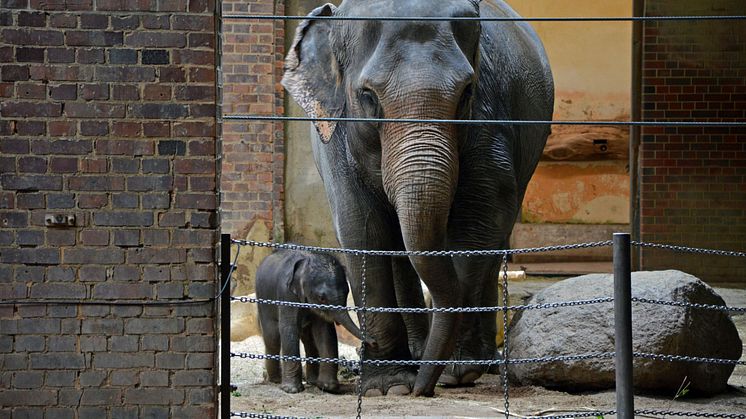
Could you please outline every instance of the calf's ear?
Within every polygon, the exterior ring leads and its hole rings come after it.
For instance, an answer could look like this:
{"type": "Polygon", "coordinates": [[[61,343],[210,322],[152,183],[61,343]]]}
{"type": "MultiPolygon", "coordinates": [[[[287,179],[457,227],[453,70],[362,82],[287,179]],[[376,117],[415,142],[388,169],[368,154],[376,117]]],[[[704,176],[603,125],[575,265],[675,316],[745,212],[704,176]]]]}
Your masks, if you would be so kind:
{"type": "MultiPolygon", "coordinates": [[[[310,118],[337,118],[341,116],[344,108],[344,93],[338,66],[331,45],[330,32],[333,26],[331,20],[307,19],[300,23],[296,31],[295,38],[285,61],[285,72],[281,83],[310,118]]],[[[337,121],[315,121],[314,124],[322,141],[328,144],[337,125],[337,121]]],[[[334,5],[328,3],[315,9],[307,16],[314,17],[334,16],[337,9],[334,5]]]]}

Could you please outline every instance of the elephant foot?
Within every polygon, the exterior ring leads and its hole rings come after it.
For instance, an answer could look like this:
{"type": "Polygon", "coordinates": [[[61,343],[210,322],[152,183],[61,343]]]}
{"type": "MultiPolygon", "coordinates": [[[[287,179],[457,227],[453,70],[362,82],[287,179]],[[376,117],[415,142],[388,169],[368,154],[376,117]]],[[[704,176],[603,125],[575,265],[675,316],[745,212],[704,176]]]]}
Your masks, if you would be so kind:
{"type": "Polygon", "coordinates": [[[475,381],[483,375],[485,371],[485,367],[477,365],[455,365],[447,368],[440,377],[438,381],[439,384],[445,387],[456,387],[473,386],[475,381]]]}
{"type": "Polygon", "coordinates": [[[284,392],[292,394],[299,393],[305,390],[305,388],[302,383],[282,383],[280,387],[284,392]]]}
{"type": "Polygon", "coordinates": [[[386,366],[365,366],[362,376],[362,392],[365,397],[373,397],[386,395],[397,396],[407,395],[411,393],[413,388],[416,376],[416,371],[412,368],[388,365],[386,366]]]}
{"type": "Polygon", "coordinates": [[[321,390],[329,393],[336,394],[340,392],[340,386],[338,380],[317,380],[313,382],[309,382],[309,384],[314,385],[321,390]]]}

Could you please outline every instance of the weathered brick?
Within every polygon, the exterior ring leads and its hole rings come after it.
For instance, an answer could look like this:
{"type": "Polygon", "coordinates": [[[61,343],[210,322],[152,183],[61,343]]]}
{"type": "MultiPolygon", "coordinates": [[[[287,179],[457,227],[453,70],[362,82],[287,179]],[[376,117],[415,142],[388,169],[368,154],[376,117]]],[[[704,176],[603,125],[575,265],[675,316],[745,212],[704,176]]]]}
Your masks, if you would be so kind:
{"type": "Polygon", "coordinates": [[[146,371],[141,374],[140,381],[141,385],[145,387],[169,387],[169,375],[168,371],[146,371]]]}
{"type": "Polygon", "coordinates": [[[119,264],[124,262],[124,254],[120,249],[108,247],[110,248],[67,248],[63,250],[63,257],[64,263],[71,264],[119,264]]]}
{"type": "Polygon", "coordinates": [[[165,66],[158,69],[158,79],[162,82],[172,82],[177,83],[186,81],[186,74],[184,68],[177,66],[165,66]]]}
{"type": "Polygon", "coordinates": [[[142,31],[137,31],[126,36],[124,42],[126,45],[135,47],[178,48],[182,48],[186,46],[186,37],[184,33],[174,32],[142,31]]]}
{"type": "Polygon", "coordinates": [[[47,340],[47,346],[49,352],[72,352],[76,351],[77,338],[73,336],[50,336],[47,340]]]}
{"type": "Polygon", "coordinates": [[[13,379],[12,384],[14,389],[31,389],[40,388],[43,384],[44,376],[45,375],[41,372],[20,371],[13,374],[13,379]]]}
{"type": "Polygon", "coordinates": [[[37,154],[74,155],[83,155],[90,154],[93,148],[93,144],[90,140],[64,139],[50,141],[48,140],[33,140],[31,143],[32,153],[37,154]]]}
{"type": "Polygon", "coordinates": [[[67,137],[75,136],[77,132],[77,125],[75,122],[65,121],[51,121],[48,123],[49,129],[49,135],[53,137],[62,137],[69,136],[67,137]]]}
{"type": "Polygon", "coordinates": [[[159,299],[179,299],[184,297],[184,287],[182,284],[174,283],[169,283],[167,284],[161,284],[157,285],[156,290],[158,300],[159,299]]]}
{"type": "Polygon", "coordinates": [[[214,352],[215,346],[214,336],[173,336],[171,339],[171,349],[175,351],[182,351],[192,353],[203,352],[210,353],[214,352]]]}
{"type": "Polygon", "coordinates": [[[125,117],[126,111],[125,105],[107,103],[97,102],[92,103],[68,103],[65,108],[65,116],[72,118],[121,118],[125,117]]]}
{"type": "Polygon", "coordinates": [[[17,334],[54,334],[60,332],[60,319],[19,319],[17,323],[18,330],[17,334]]]}
{"type": "Polygon", "coordinates": [[[79,200],[78,206],[82,209],[89,209],[102,208],[108,205],[108,195],[104,193],[100,194],[79,194],[78,200],[79,200]]]}
{"type": "Polygon", "coordinates": [[[185,353],[160,353],[156,355],[156,367],[163,369],[184,369],[185,365],[186,355],[185,353]]]}
{"type": "Polygon", "coordinates": [[[40,284],[35,284],[31,287],[30,296],[33,298],[47,298],[51,299],[58,298],[82,299],[86,297],[86,287],[81,284],[59,283],[42,283],[40,284]]]}
{"type": "Polygon", "coordinates": [[[213,66],[215,62],[214,52],[210,51],[204,51],[188,49],[182,49],[178,50],[174,50],[172,54],[172,62],[175,64],[192,65],[213,66]]]}
{"type": "MultiPolygon", "coordinates": [[[[15,57],[17,62],[31,62],[44,63],[44,48],[31,48],[17,47],[16,50],[15,57]]],[[[27,80],[29,74],[27,66],[24,66],[26,75],[26,78],[23,80],[27,80]]],[[[9,67],[22,67],[20,66],[6,66],[9,67]]],[[[4,72],[6,67],[3,67],[3,72],[4,72]]]]}
{"type": "Polygon", "coordinates": [[[48,313],[47,315],[51,318],[71,318],[77,316],[77,307],[73,305],[60,305],[56,306],[50,306],[48,309],[48,313]]]}
{"type": "MultiPolygon", "coordinates": [[[[78,409],[79,419],[97,419],[101,418],[106,417],[107,413],[107,409],[102,407],[94,407],[82,406],[78,409]]],[[[83,393],[83,397],[84,396],[89,389],[85,389],[83,393]]],[[[97,392],[98,393],[93,393],[97,396],[100,396],[102,394],[97,392]]],[[[108,390],[110,389],[102,389],[100,391],[108,390]]],[[[94,399],[94,403],[97,404],[94,399]]],[[[94,391],[93,389],[89,391],[94,391]]]]}
{"type": "Polygon", "coordinates": [[[3,364],[4,371],[9,371],[28,370],[28,354],[0,354],[0,362],[2,366],[3,364]]]}
{"type": "Polygon", "coordinates": [[[142,64],[149,65],[165,65],[170,63],[170,56],[168,50],[142,50],[142,64]]]}
{"type": "MultiPolygon", "coordinates": [[[[104,266],[89,265],[80,267],[78,274],[79,280],[82,282],[101,282],[106,281],[109,277],[108,268],[104,266]]],[[[106,313],[106,307],[97,307],[99,308],[93,307],[87,307],[84,309],[99,310],[106,313]]]]}
{"type": "Polygon", "coordinates": [[[47,14],[40,12],[31,12],[23,11],[18,14],[17,19],[18,26],[42,27],[46,26],[46,20],[47,14]]]}
{"type": "Polygon", "coordinates": [[[10,390],[0,391],[0,406],[10,407],[13,406],[45,406],[54,405],[57,401],[57,393],[53,391],[35,389],[33,390],[10,390]]]}
{"type": "Polygon", "coordinates": [[[51,246],[70,246],[75,245],[76,241],[76,232],[72,230],[51,230],[46,232],[46,236],[47,244],[51,246]]]}
{"type": "Polygon", "coordinates": [[[79,84],[79,92],[78,96],[82,99],[87,101],[98,100],[107,100],[109,97],[109,88],[108,84],[79,84]]]}
{"type": "Polygon", "coordinates": [[[47,273],[47,279],[52,282],[73,281],[75,278],[75,271],[73,268],[65,266],[54,266],[48,268],[47,273]]]}
{"type": "MultiPolygon", "coordinates": [[[[21,228],[28,227],[28,214],[25,212],[0,212],[0,227],[7,228],[21,228]]],[[[18,204],[22,207],[20,204],[27,202],[27,198],[28,198],[33,196],[37,194],[24,194],[23,201],[18,204]]]]}
{"type": "Polygon", "coordinates": [[[77,16],[73,14],[66,14],[56,13],[50,15],[50,26],[57,28],[75,28],[77,25],[77,16]]]}
{"type": "Polygon", "coordinates": [[[131,191],[138,192],[169,191],[173,189],[173,177],[170,175],[156,176],[136,176],[127,178],[127,189],[131,191]]]}
{"type": "Polygon", "coordinates": [[[47,208],[50,209],[67,209],[74,208],[75,204],[75,195],[70,193],[50,193],[46,194],[47,208]]]}
{"type": "Polygon", "coordinates": [[[43,282],[45,279],[45,274],[46,270],[44,266],[29,266],[25,266],[17,267],[15,273],[15,280],[18,282],[43,282]]]}
{"type": "Polygon", "coordinates": [[[113,85],[112,88],[112,99],[116,100],[135,101],[140,99],[139,91],[137,86],[131,85],[113,85]]]}
{"type": "Polygon", "coordinates": [[[69,179],[68,183],[69,189],[76,191],[118,191],[124,189],[124,178],[117,176],[79,176],[69,179]]]}
{"type": "Polygon", "coordinates": [[[170,195],[166,194],[147,194],[142,197],[142,205],[143,209],[166,209],[170,208],[170,195]]]}
{"type": "Polygon", "coordinates": [[[0,186],[6,190],[27,191],[50,190],[62,190],[62,180],[61,176],[53,175],[20,175],[4,174],[0,176],[0,186]]]}
{"type": "MultiPolygon", "coordinates": [[[[105,64],[105,52],[104,48],[78,48],[78,62],[82,64],[105,64]]],[[[92,77],[91,80],[95,80],[92,77]]]]}
{"type": "Polygon", "coordinates": [[[147,351],[149,350],[162,352],[167,350],[169,343],[168,336],[164,335],[142,335],[141,349],[147,351]]]}
{"type": "Polygon", "coordinates": [[[123,371],[117,370],[112,372],[110,382],[112,386],[136,387],[139,382],[139,375],[137,371],[133,370],[125,370],[123,371]]]}
{"type": "Polygon", "coordinates": [[[0,249],[0,263],[19,264],[56,265],[60,263],[60,253],[59,249],[54,249],[36,248],[34,249],[0,249]]]}
{"type": "Polygon", "coordinates": [[[124,37],[123,32],[117,31],[66,31],[66,44],[72,46],[108,46],[106,47],[121,45],[123,44],[124,37]]]}
{"type": "Polygon", "coordinates": [[[0,106],[0,115],[4,117],[57,117],[61,116],[62,109],[61,104],[55,103],[39,103],[31,102],[5,101],[0,106]]]}
{"type": "Polygon", "coordinates": [[[80,336],[80,351],[85,352],[103,352],[107,350],[107,341],[106,337],[102,336],[87,336],[83,335],[85,336],[80,336]]]}
{"type": "Polygon", "coordinates": [[[129,112],[133,117],[151,119],[174,119],[185,118],[188,114],[188,110],[187,106],[182,104],[164,103],[160,104],[152,103],[146,104],[138,104],[128,105],[129,112]]]}
{"type": "Polygon", "coordinates": [[[126,320],[124,329],[126,334],[176,334],[184,331],[184,320],[179,318],[155,319],[150,319],[134,318],[126,320]]]}
{"type": "Polygon", "coordinates": [[[0,284],[0,298],[5,299],[21,299],[27,297],[27,290],[25,284],[12,283],[10,284],[0,284]]]}
{"type": "Polygon", "coordinates": [[[152,299],[154,295],[154,290],[152,286],[148,284],[118,283],[101,283],[103,284],[98,284],[93,287],[92,296],[99,299],[152,299]]]}
{"type": "Polygon", "coordinates": [[[81,134],[87,136],[103,136],[108,134],[109,130],[108,123],[99,121],[81,121],[81,134]]]}
{"type": "MultiPolygon", "coordinates": [[[[128,266],[119,266],[115,267],[113,272],[112,279],[116,281],[137,281],[140,277],[140,269],[135,266],[128,266]]],[[[115,238],[117,232],[115,232],[115,238]]]]}
{"type": "Polygon", "coordinates": [[[116,16],[118,15],[111,16],[111,25],[113,30],[130,30],[137,29],[140,25],[140,15],[132,14],[130,15],[124,15],[116,16]]]}
{"type": "Polygon", "coordinates": [[[86,366],[85,358],[83,354],[75,353],[52,353],[34,354],[30,354],[31,369],[54,370],[76,369],[79,370],[85,368],[86,366]]]}
{"type": "Polygon", "coordinates": [[[112,226],[129,227],[138,226],[147,227],[153,225],[153,213],[149,212],[135,212],[113,211],[104,213],[100,212],[94,214],[94,224],[100,226],[112,226]]]}
{"type": "Polygon", "coordinates": [[[84,13],[80,15],[80,27],[83,29],[104,29],[108,28],[109,24],[109,16],[106,14],[102,14],[84,13]]]}
{"type": "Polygon", "coordinates": [[[64,41],[64,37],[61,31],[52,30],[30,29],[3,29],[1,33],[7,43],[18,45],[25,45],[56,46],[63,45],[64,41]]]}
{"type": "Polygon", "coordinates": [[[22,173],[45,173],[47,170],[47,159],[42,157],[22,157],[18,159],[18,171],[22,173]]]}
{"type": "Polygon", "coordinates": [[[165,159],[143,159],[142,163],[142,167],[143,173],[158,173],[162,174],[164,173],[168,173],[170,169],[170,164],[169,160],[165,159]]]}
{"type": "Polygon", "coordinates": [[[46,379],[45,384],[50,387],[71,387],[75,385],[75,381],[77,372],[73,371],[45,371],[46,379]]]}
{"type": "Polygon", "coordinates": [[[84,319],[82,322],[82,328],[81,330],[83,334],[92,334],[97,335],[101,334],[110,335],[121,335],[123,332],[123,319],[84,319]]]}
{"type": "Polygon", "coordinates": [[[60,157],[53,157],[50,161],[50,168],[53,173],[74,173],[78,171],[78,158],[60,157]]]}
{"type": "Polygon", "coordinates": [[[187,391],[188,403],[191,405],[197,405],[210,404],[215,396],[212,388],[202,388],[200,389],[188,389],[187,391]]]}
{"type": "MultiPolygon", "coordinates": [[[[129,66],[117,66],[113,67],[97,67],[95,71],[98,80],[106,82],[151,82],[156,80],[155,70],[152,68],[129,66]]],[[[140,117],[138,115],[133,116],[140,117]]]]}
{"type": "Polygon", "coordinates": [[[94,354],[93,363],[93,368],[129,369],[134,368],[152,368],[155,364],[155,357],[153,353],[146,352],[130,353],[98,353],[94,354]]]}
{"type": "Polygon", "coordinates": [[[168,14],[149,14],[145,16],[144,15],[142,20],[143,28],[148,29],[170,29],[170,19],[168,14]]]}
{"type": "Polygon", "coordinates": [[[139,248],[135,249],[127,249],[127,257],[128,263],[143,264],[161,264],[184,263],[186,260],[186,249],[162,249],[139,248]]]}
{"type": "Polygon", "coordinates": [[[173,378],[173,385],[177,387],[194,386],[208,386],[212,381],[213,377],[213,373],[208,370],[196,371],[175,371],[173,378]]]}
{"type": "Polygon", "coordinates": [[[139,336],[113,336],[109,338],[108,350],[112,352],[137,352],[139,347],[139,336]]]}
{"type": "MultiPolygon", "coordinates": [[[[83,390],[83,394],[81,400],[81,405],[101,405],[108,406],[118,404],[121,398],[121,389],[103,388],[87,388],[83,390]]],[[[87,386],[83,384],[83,375],[81,375],[81,385],[88,387],[96,386],[94,385],[87,386]]],[[[106,374],[105,372],[101,378],[101,383],[105,378],[106,374]]],[[[105,410],[103,410],[103,414],[106,415],[105,410]]],[[[95,416],[99,418],[102,416],[95,416]]]]}
{"type": "MultiPolygon", "coordinates": [[[[186,359],[187,365],[187,369],[212,369],[214,366],[214,355],[211,353],[196,353],[194,354],[188,354],[186,359]]],[[[209,321],[212,323],[212,320],[209,321]]]]}
{"type": "MultiPolygon", "coordinates": [[[[191,48],[197,48],[206,47],[213,48],[214,46],[215,37],[211,34],[207,33],[189,33],[188,36],[188,46],[191,48]]],[[[191,79],[194,80],[204,80],[202,79],[191,79]]]]}
{"type": "Polygon", "coordinates": [[[176,195],[176,201],[175,208],[184,209],[198,209],[209,210],[216,209],[216,194],[194,194],[182,193],[176,195]]]}
{"type": "Polygon", "coordinates": [[[49,63],[51,64],[74,63],[76,60],[75,48],[47,48],[47,58],[49,63]]]}
{"type": "Polygon", "coordinates": [[[115,209],[133,209],[139,207],[139,195],[132,193],[117,193],[112,195],[112,204],[115,209]]]}

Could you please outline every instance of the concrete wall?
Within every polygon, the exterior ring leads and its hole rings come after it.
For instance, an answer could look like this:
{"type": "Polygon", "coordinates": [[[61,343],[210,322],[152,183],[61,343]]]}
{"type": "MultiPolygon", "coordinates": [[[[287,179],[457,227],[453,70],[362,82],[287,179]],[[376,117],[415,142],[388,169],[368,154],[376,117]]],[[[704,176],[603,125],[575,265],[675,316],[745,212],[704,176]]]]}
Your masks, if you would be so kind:
{"type": "MultiPolygon", "coordinates": [[[[668,127],[644,128],[640,148],[640,234],[643,241],[743,251],[746,245],[746,128],[668,127]]],[[[740,21],[709,21],[667,22],[645,22],[643,50],[643,118],[647,120],[670,121],[746,121],[746,26],[740,21]]],[[[688,255],[646,248],[641,254],[642,269],[677,268],[711,281],[746,282],[746,258],[688,255]]],[[[645,2],[647,16],[681,15],[724,15],[743,14],[743,1],[721,0],[703,3],[691,0],[650,0],[645,2]]]]}
{"type": "Polygon", "coordinates": [[[146,306],[137,302],[175,302],[212,297],[216,291],[215,247],[217,236],[217,192],[215,128],[214,3],[206,0],[137,1],[105,0],[56,1],[8,0],[0,8],[0,301],[62,299],[105,302],[99,305],[64,304],[8,305],[0,306],[0,417],[69,418],[212,417],[216,414],[214,304],[146,306]],[[49,214],[71,221],[55,227],[45,221],[49,214]],[[133,302],[128,306],[106,304],[115,301],[133,302]]]}

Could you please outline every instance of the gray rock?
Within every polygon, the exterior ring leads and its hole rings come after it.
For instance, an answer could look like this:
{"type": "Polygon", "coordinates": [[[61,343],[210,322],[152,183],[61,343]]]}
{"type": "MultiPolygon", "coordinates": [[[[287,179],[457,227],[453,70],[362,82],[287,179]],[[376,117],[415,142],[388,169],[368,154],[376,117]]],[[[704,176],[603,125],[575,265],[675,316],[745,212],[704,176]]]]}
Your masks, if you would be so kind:
{"type": "MultiPolygon", "coordinates": [[[[727,312],[632,302],[633,351],[638,352],[738,360],[742,351],[742,344],[735,326],[727,312]]],[[[613,302],[571,307],[521,311],[514,317],[508,335],[508,358],[529,358],[614,351],[614,335],[613,302]]],[[[633,364],[635,390],[674,395],[685,379],[690,383],[689,390],[701,394],[715,394],[725,390],[734,365],[726,364],[663,361],[636,357],[633,364]]],[[[535,385],[570,391],[598,390],[615,388],[614,359],[592,359],[579,361],[519,364],[510,365],[508,373],[514,384],[535,385]]],[[[675,270],[649,272],[633,272],[632,277],[632,297],[681,302],[724,305],[723,299],[709,286],[694,276],[675,270]]],[[[541,291],[532,298],[530,304],[593,299],[613,296],[613,276],[609,274],[593,274],[563,280],[541,291]]]]}

